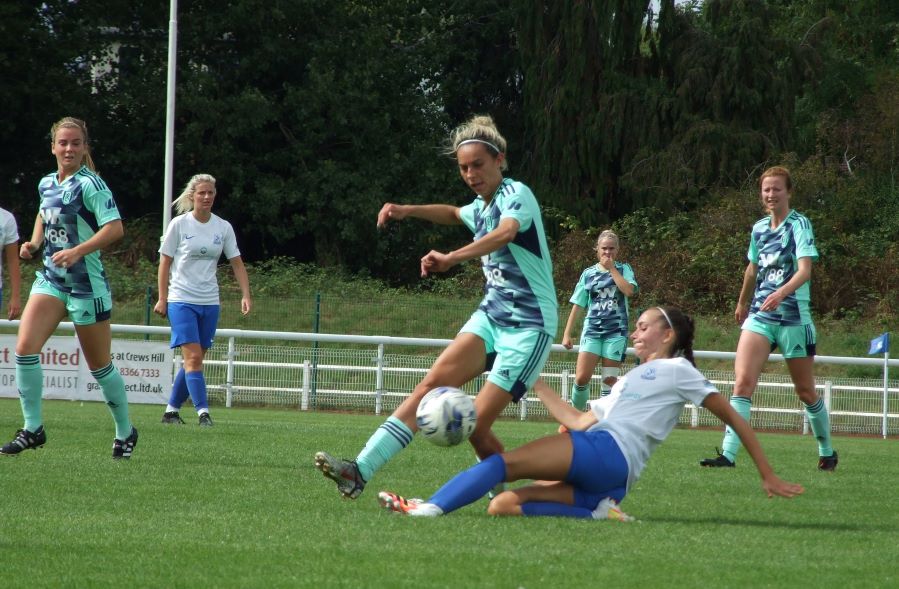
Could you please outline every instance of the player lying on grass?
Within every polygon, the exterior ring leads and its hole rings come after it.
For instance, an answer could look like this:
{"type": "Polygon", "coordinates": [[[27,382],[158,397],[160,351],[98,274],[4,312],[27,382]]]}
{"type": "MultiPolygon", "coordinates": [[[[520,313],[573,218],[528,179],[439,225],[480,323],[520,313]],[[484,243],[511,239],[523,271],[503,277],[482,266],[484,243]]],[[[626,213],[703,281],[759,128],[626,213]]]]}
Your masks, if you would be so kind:
{"type": "Polygon", "coordinates": [[[617,506],[640,474],[653,451],[672,431],[685,404],[702,405],[735,430],[758,468],[767,496],[792,497],[803,492],[803,486],[783,481],[775,475],[754,433],[749,426],[694,366],[692,349],[694,332],[693,321],[678,309],[670,307],[647,309],[639,318],[631,337],[640,365],[630,371],[614,385],[612,395],[618,397],[606,416],[596,414],[602,403],[591,404],[591,412],[581,412],[566,403],[545,385],[535,388],[552,415],[571,431],[535,440],[517,449],[490,457],[453,478],[426,501],[404,498],[389,492],[379,493],[379,502],[385,509],[414,516],[436,516],[448,513],[477,500],[498,483],[527,479],[541,479],[559,482],[531,485],[501,493],[491,501],[487,512],[497,515],[554,516],[630,520],[617,506]]]}

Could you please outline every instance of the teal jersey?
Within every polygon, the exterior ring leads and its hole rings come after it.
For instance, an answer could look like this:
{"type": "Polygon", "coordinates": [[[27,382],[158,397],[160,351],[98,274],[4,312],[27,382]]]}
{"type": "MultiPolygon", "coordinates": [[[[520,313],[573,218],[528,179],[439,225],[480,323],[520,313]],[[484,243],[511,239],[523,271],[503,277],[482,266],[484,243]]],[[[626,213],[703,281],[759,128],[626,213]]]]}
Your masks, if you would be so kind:
{"type": "MultiPolygon", "coordinates": [[[[628,299],[615,283],[610,272],[596,264],[583,271],[577,283],[570,302],[587,309],[582,332],[582,336],[593,338],[602,338],[628,335],[629,323],[628,299]]],[[[638,287],[632,268],[629,264],[615,261],[615,266],[626,281],[634,286],[636,294],[638,287]]]]}
{"type": "Polygon", "coordinates": [[[77,172],[61,183],[58,180],[56,171],[45,176],[39,182],[40,214],[43,220],[44,238],[43,269],[37,273],[59,290],[77,298],[97,298],[109,293],[108,281],[102,264],[100,251],[95,251],[85,256],[69,268],[57,267],[51,260],[53,254],[64,249],[70,249],[92,238],[103,225],[121,218],[112,194],[102,179],[83,165],[77,172]]]}
{"type": "Polygon", "coordinates": [[[505,178],[488,204],[479,196],[471,203],[460,209],[462,222],[473,232],[476,241],[495,229],[503,218],[512,218],[519,222],[518,233],[512,242],[482,258],[482,267],[486,278],[485,295],[478,307],[494,322],[501,327],[540,330],[552,337],[556,334],[558,323],[558,306],[552,272],[552,267],[540,210],[534,195],[525,184],[505,178]]]}
{"type": "Polygon", "coordinates": [[[775,311],[758,311],[766,298],[793,277],[798,270],[798,259],[807,257],[817,261],[818,255],[811,223],[807,218],[792,209],[787,217],[776,229],[772,229],[770,216],[761,219],[754,224],[751,234],[748,256],[749,261],[758,266],[755,291],[749,312],[764,323],[783,325],[804,325],[812,322],[809,307],[810,295],[810,281],[806,281],[793,293],[785,298],[775,311]]]}

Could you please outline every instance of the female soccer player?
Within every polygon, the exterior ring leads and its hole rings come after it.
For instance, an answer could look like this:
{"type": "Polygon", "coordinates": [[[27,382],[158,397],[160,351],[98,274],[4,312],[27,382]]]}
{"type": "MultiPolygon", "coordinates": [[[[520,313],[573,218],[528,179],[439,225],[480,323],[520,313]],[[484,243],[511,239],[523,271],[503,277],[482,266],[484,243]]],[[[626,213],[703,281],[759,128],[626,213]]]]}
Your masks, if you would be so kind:
{"type": "MultiPolygon", "coordinates": [[[[746,420],[750,420],[751,400],[765,363],[773,350],[779,346],[785,359],[798,397],[804,403],[809,422],[818,444],[818,469],[832,472],[838,464],[838,454],[832,447],[828,411],[815,388],[813,361],[816,349],[816,332],[810,313],[810,283],[812,264],[818,257],[812,226],[808,219],[789,207],[793,186],[789,170],[783,167],[771,167],[759,179],[762,204],[769,214],[753,225],[743,282],[734,317],[743,326],[735,358],[735,382],[730,404],[746,420]]],[[[722,448],[717,457],[701,460],[700,465],[708,467],[734,467],[741,439],[731,428],[726,428],[722,448]]]]}
{"type": "Polygon", "coordinates": [[[162,419],[163,423],[184,424],[179,412],[181,406],[189,395],[197,411],[199,426],[213,426],[209,412],[206,385],[203,373],[203,362],[206,352],[212,345],[220,310],[219,289],[216,274],[218,261],[224,251],[242,292],[241,311],[246,316],[251,310],[252,305],[247,271],[242,261],[232,226],[226,221],[211,212],[216,195],[215,178],[207,174],[197,174],[191,178],[174,204],[179,215],[172,220],[167,229],[160,250],[160,259],[157,276],[159,296],[153,311],[164,317],[168,316],[171,326],[171,348],[181,347],[183,366],[176,375],[169,401],[162,419]]]}
{"type": "Polygon", "coordinates": [[[534,484],[499,494],[491,502],[487,512],[498,515],[553,516],[624,520],[631,520],[617,506],[642,471],[648,458],[675,426],[685,404],[702,405],[737,431],[742,438],[761,475],[763,490],[770,496],[792,497],[803,492],[802,486],[781,480],[773,472],[757,439],[749,426],[693,365],[693,322],[675,307],[655,307],[647,310],[641,315],[631,336],[640,365],[630,371],[615,384],[612,394],[619,397],[601,421],[598,411],[605,399],[590,402],[592,411],[584,413],[565,403],[545,385],[537,386],[538,393],[552,415],[571,431],[533,441],[511,452],[494,455],[453,478],[425,502],[409,500],[389,492],[379,492],[379,502],[385,509],[414,516],[436,516],[443,515],[475,501],[500,481],[539,479],[558,481],[550,484],[534,484]]]}
{"type": "Polygon", "coordinates": [[[461,177],[477,197],[463,208],[441,204],[419,205],[384,204],[378,215],[378,227],[412,216],[445,225],[464,225],[474,233],[474,242],[449,253],[430,251],[421,260],[421,274],[444,272],[459,263],[480,258],[486,279],[485,295],[479,307],[421,381],[393,414],[377,429],[354,461],[340,460],[323,451],[315,454],[315,466],[337,483],[338,491],[346,498],[357,498],[376,471],[411,442],[416,429],[415,414],[420,400],[429,390],[442,385],[460,387],[490,368],[488,379],[476,397],[477,425],[469,441],[481,459],[503,451],[502,444],[491,431],[492,423],[510,401],[517,402],[535,382],[548,356],[557,327],[557,304],[550,257],[539,207],[529,187],[504,176],[506,143],[490,117],[476,116],[453,131],[448,151],[455,155],[461,177]]]}
{"type": "MultiPolygon", "coordinates": [[[[0,247],[2,247],[6,268],[9,274],[10,297],[7,303],[7,319],[12,320],[18,318],[21,313],[21,278],[19,260],[19,235],[17,225],[14,216],[4,209],[0,208],[0,247]]],[[[2,304],[2,289],[0,289],[0,304],[2,304]]],[[[2,272],[0,272],[0,286],[2,286],[2,272]]],[[[0,261],[0,268],[2,268],[2,261],[0,261]]]]}
{"type": "Polygon", "coordinates": [[[30,260],[44,244],[43,268],[37,272],[19,327],[16,348],[16,381],[25,422],[12,441],[0,448],[1,454],[17,454],[24,450],[42,447],[47,439],[42,417],[42,393],[43,377],[40,361],[40,350],[66,315],[73,323],[89,369],[98,382],[114,419],[116,431],[112,456],[116,459],[130,459],[139,435],[130,420],[124,382],[111,360],[111,294],[101,260],[100,250],[123,237],[123,226],[113,195],[97,173],[90,154],[90,143],[86,122],[66,116],[51,127],[51,152],[56,158],[58,170],[45,176],[39,181],[40,210],[35,221],[31,238],[20,246],[20,257],[30,260]]]}
{"type": "Polygon", "coordinates": [[[577,409],[585,410],[590,393],[590,382],[597,364],[602,360],[602,396],[606,396],[616,381],[626,352],[628,329],[628,300],[639,290],[631,265],[616,260],[619,249],[619,237],[613,232],[607,229],[599,235],[596,245],[598,263],[584,270],[580,277],[570,300],[572,307],[563,335],[562,344],[567,350],[572,348],[571,332],[579,311],[588,308],[583,325],[576,366],[575,383],[572,395],[572,403],[577,409]]]}

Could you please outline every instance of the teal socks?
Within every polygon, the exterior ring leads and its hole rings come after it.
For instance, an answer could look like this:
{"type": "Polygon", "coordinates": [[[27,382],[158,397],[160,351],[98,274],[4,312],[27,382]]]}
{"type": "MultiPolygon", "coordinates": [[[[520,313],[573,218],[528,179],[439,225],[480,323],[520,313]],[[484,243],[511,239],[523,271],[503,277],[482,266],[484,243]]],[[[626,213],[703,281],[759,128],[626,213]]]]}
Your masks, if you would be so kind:
{"type": "Polygon", "coordinates": [[[579,410],[583,411],[586,410],[587,404],[589,400],[590,387],[589,384],[581,385],[574,384],[571,399],[572,405],[579,410]]]}
{"type": "Polygon", "coordinates": [[[115,422],[117,439],[124,440],[130,436],[132,427],[128,412],[128,402],[123,379],[111,361],[106,367],[90,371],[100,385],[104,397],[115,422]]]}
{"type": "Polygon", "coordinates": [[[833,455],[833,451],[831,439],[831,432],[828,412],[823,400],[819,397],[817,401],[811,405],[805,405],[805,409],[811,429],[817,440],[819,451],[819,456],[826,457],[833,455]]]}
{"type": "MultiPolygon", "coordinates": [[[[725,434],[722,446],[722,454],[733,463],[741,446],[741,442],[739,437],[731,427],[727,426],[725,430],[725,434]]],[[[750,421],[752,403],[751,398],[736,396],[730,398],[730,404],[739,415],[748,422],[750,421]]]]}
{"type": "Polygon", "coordinates": [[[356,458],[356,463],[363,478],[367,483],[374,474],[378,470],[412,441],[414,433],[404,422],[392,415],[382,424],[370,438],[363,449],[356,458]]]}
{"type": "Polygon", "coordinates": [[[21,356],[16,353],[15,358],[16,382],[24,419],[24,429],[33,433],[42,425],[42,396],[43,376],[39,354],[21,356]]]}

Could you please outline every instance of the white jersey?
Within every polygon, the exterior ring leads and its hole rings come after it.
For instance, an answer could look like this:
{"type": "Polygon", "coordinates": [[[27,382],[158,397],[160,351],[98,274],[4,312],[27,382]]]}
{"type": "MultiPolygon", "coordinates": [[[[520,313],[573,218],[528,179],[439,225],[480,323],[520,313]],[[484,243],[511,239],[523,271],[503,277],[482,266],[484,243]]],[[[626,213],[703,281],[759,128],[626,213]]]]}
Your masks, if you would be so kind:
{"type": "MultiPolygon", "coordinates": [[[[19,239],[19,235],[17,229],[17,225],[13,215],[4,209],[0,208],[0,245],[4,248],[8,245],[17,243],[19,239]]],[[[2,265],[4,256],[0,254],[0,288],[2,288],[2,265]]]]}
{"type": "Polygon", "coordinates": [[[173,219],[168,227],[159,252],[173,259],[170,273],[168,301],[188,303],[200,305],[216,305],[220,304],[216,270],[222,252],[228,260],[240,255],[233,229],[230,223],[214,214],[205,224],[195,218],[191,211],[173,219]]]}
{"type": "Polygon", "coordinates": [[[684,406],[688,402],[700,407],[708,394],[717,392],[716,388],[685,358],[671,358],[654,360],[634,368],[616,382],[612,389],[612,395],[618,396],[611,410],[606,409],[605,417],[587,431],[601,429],[609,432],[618,444],[629,465],[628,488],[638,478],[653,451],[670,433],[677,423],[684,406]]]}

